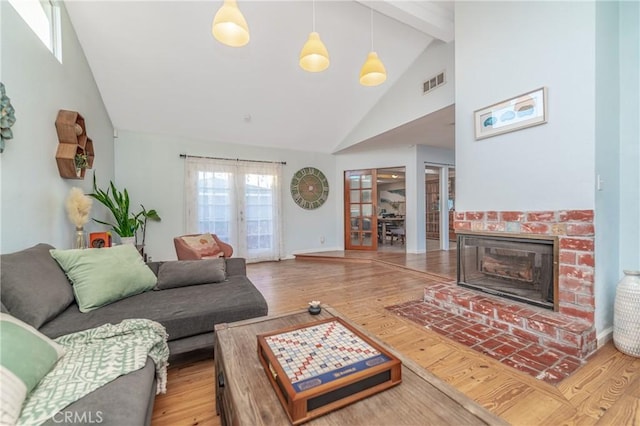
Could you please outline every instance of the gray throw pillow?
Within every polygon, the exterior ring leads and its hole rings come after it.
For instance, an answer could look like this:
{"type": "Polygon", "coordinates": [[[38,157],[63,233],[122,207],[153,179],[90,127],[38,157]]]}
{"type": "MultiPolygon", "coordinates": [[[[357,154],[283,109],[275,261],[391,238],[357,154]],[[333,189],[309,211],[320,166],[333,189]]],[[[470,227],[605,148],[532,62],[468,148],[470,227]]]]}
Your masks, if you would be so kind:
{"type": "Polygon", "coordinates": [[[2,303],[12,315],[37,329],[67,308],[74,301],[73,290],[64,272],[55,260],[50,257],[49,250],[54,248],[47,244],[39,244],[33,247],[21,251],[0,256],[0,280],[2,287],[0,295],[2,303]]]}
{"type": "Polygon", "coordinates": [[[221,282],[226,279],[225,259],[202,259],[204,260],[182,261],[170,261],[162,263],[158,270],[158,278],[155,290],[159,290],[186,286],[221,282]]]}

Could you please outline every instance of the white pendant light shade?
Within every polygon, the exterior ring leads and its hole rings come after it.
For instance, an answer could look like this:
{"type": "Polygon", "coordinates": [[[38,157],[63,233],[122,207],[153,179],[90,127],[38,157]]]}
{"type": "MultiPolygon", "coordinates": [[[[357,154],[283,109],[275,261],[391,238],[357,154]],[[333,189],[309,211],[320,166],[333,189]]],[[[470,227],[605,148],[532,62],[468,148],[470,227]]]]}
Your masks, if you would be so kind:
{"type": "Polygon", "coordinates": [[[360,71],[360,84],[367,86],[376,86],[383,83],[387,77],[385,68],[378,56],[376,52],[372,51],[368,55],[366,61],[360,71]]]}
{"type": "Polygon", "coordinates": [[[320,72],[328,68],[330,63],[328,52],[319,35],[317,32],[311,32],[307,41],[304,45],[300,54],[300,59],[299,63],[302,69],[311,72],[320,72]]]}
{"type": "Polygon", "coordinates": [[[212,28],[212,33],[217,40],[226,45],[233,47],[240,47],[245,45],[249,42],[250,38],[247,22],[236,4],[236,0],[225,0],[223,6],[219,9],[214,18],[212,28]]]}

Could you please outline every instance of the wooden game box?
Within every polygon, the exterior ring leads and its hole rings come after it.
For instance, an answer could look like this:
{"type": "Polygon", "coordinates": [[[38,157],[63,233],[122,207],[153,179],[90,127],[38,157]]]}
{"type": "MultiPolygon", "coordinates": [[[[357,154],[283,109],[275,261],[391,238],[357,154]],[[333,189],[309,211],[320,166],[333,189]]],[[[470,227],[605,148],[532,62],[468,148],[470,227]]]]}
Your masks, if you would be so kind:
{"type": "Polygon", "coordinates": [[[263,368],[290,420],[295,426],[401,383],[401,361],[379,345],[339,318],[332,318],[258,335],[258,356],[263,368]]]}

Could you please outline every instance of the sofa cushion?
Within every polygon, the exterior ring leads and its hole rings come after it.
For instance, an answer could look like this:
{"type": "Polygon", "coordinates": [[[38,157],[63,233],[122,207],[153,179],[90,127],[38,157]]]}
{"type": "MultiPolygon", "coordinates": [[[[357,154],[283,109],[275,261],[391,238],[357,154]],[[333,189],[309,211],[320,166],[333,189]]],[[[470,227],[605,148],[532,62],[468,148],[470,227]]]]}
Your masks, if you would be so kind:
{"type": "Polygon", "coordinates": [[[223,252],[215,240],[212,234],[208,233],[194,236],[185,236],[181,237],[183,241],[203,258],[214,258],[223,256],[223,252]]]}
{"type": "Polygon", "coordinates": [[[157,278],[144,262],[135,247],[129,244],[125,244],[110,248],[90,249],[50,250],[51,254],[65,271],[73,286],[73,290],[78,305],[81,312],[87,312],[130,296],[150,290],[155,286],[157,278]]]}
{"type": "Polygon", "coordinates": [[[150,425],[156,388],[155,383],[155,368],[152,359],[147,357],[147,362],[143,368],[119,377],[83,397],[65,408],[43,423],[45,426],[76,425],[114,426],[133,425],[150,425]]]}
{"type": "Polygon", "coordinates": [[[50,257],[49,250],[54,248],[47,244],[39,244],[18,252],[0,255],[0,281],[2,286],[1,299],[3,305],[13,316],[37,328],[60,313],[73,302],[73,293],[71,285],[60,266],[50,257]]]}
{"type": "Polygon", "coordinates": [[[27,396],[50,370],[64,353],[64,349],[31,326],[8,314],[0,313],[0,424],[15,424],[20,414],[23,403],[27,396]]]}
{"type": "Polygon", "coordinates": [[[49,336],[54,337],[97,326],[109,322],[116,323],[128,318],[146,318],[159,322],[166,328],[170,341],[213,331],[215,324],[238,321],[267,314],[267,304],[264,298],[247,277],[237,276],[220,283],[197,285],[142,293],[119,301],[84,314],[79,311],[77,305],[73,304],[57,317],[42,327],[40,331],[49,336]]]}
{"type": "Polygon", "coordinates": [[[207,260],[184,261],[172,261],[164,262],[159,266],[157,284],[155,288],[159,290],[201,284],[222,282],[226,279],[225,268],[226,264],[224,259],[205,259],[207,260]]]}

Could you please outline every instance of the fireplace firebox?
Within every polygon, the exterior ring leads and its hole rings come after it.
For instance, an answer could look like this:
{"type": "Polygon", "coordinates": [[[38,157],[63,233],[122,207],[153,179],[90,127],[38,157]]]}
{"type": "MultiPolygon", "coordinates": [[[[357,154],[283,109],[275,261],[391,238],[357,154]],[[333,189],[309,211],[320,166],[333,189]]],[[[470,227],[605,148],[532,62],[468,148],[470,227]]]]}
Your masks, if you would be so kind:
{"type": "Polygon", "coordinates": [[[558,308],[557,295],[558,257],[557,238],[547,236],[512,235],[502,234],[498,235],[479,233],[457,233],[457,281],[458,285],[506,298],[553,310],[558,308]]]}

